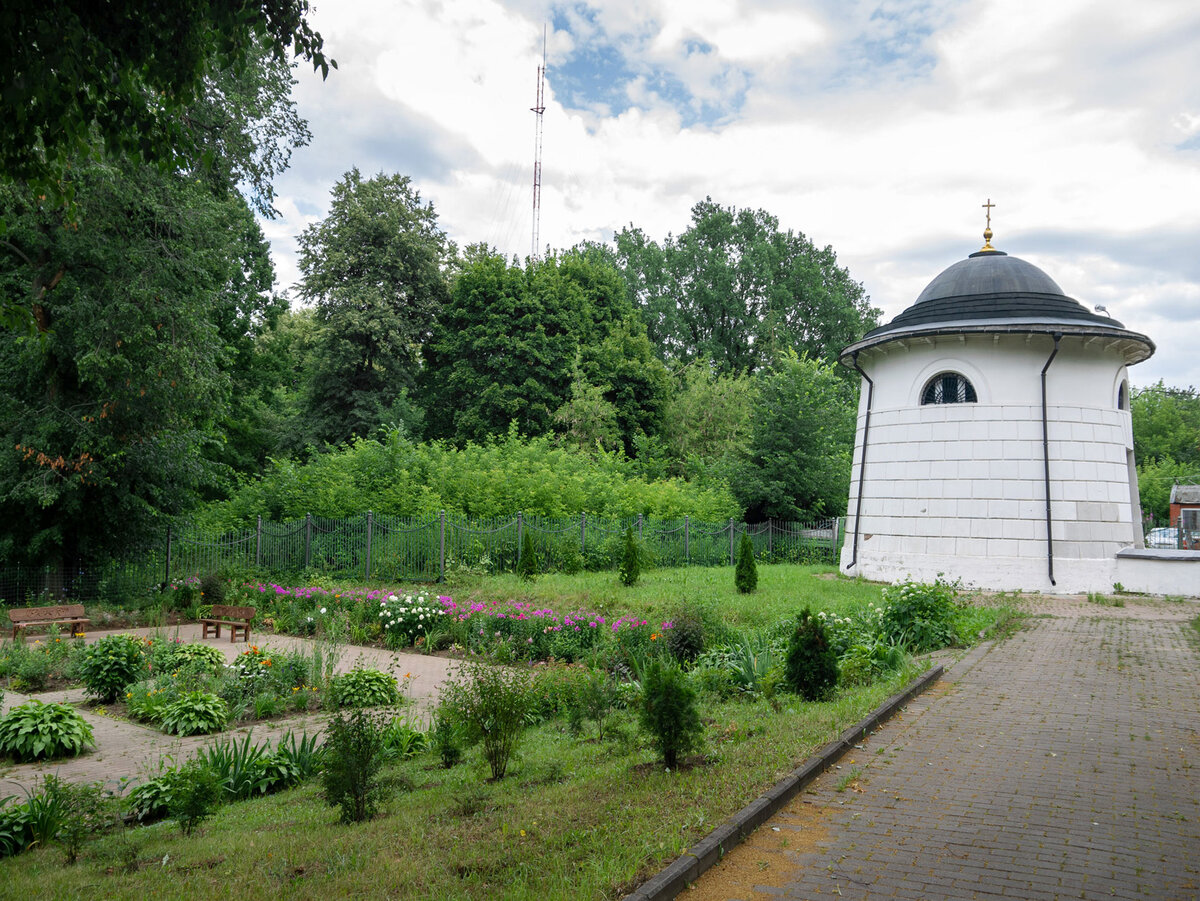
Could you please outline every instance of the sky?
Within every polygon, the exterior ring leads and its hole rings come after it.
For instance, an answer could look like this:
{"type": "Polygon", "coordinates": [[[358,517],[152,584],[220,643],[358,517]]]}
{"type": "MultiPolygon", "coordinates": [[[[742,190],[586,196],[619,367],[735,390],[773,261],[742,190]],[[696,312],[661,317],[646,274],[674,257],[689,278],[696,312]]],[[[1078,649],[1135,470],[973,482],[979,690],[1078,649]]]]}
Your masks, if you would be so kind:
{"type": "Polygon", "coordinates": [[[566,248],[582,240],[611,241],[615,232],[632,224],[659,242],[688,228],[692,206],[708,197],[725,206],[767,210],[780,224],[832,249],[888,320],[908,307],[939,272],[982,246],[985,201],[992,201],[993,246],[1038,265],[1084,306],[1104,305],[1114,318],[1155,341],[1157,354],[1130,370],[1133,384],[1200,385],[1200,4],[1179,0],[1011,0],[1002,2],[805,0],[633,0],[599,3],[549,3],[537,0],[319,0],[310,18],[339,67],[325,80],[300,67],[294,97],[314,136],[277,183],[279,217],[264,223],[283,291],[298,281],[297,237],[327,212],[331,187],[349,168],[407,175],[458,246],[482,242],[522,259],[531,253],[536,86],[546,42],[539,247],[566,248]]]}

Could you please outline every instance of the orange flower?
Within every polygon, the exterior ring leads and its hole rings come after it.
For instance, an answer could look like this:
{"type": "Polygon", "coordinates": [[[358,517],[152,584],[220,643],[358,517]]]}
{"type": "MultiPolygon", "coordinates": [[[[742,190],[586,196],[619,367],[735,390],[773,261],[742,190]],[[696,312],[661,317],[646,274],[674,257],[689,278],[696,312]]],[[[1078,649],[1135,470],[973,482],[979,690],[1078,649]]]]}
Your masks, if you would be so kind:
{"type": "Polygon", "coordinates": [[[658,639],[659,635],[658,633],[653,633],[650,637],[652,641],[658,639]]]}

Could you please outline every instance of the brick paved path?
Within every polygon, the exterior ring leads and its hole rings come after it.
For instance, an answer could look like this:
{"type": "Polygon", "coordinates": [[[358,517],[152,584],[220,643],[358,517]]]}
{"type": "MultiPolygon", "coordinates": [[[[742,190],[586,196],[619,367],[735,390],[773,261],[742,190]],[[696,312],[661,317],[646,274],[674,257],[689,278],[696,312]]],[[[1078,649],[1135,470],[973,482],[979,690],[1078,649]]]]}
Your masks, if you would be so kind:
{"type": "Polygon", "coordinates": [[[1136,599],[1123,608],[1100,607],[1077,599],[1034,599],[1030,628],[995,646],[978,648],[947,669],[947,677],[822,778],[743,847],[680,898],[1019,899],[1115,898],[1200,899],[1200,652],[1186,622],[1200,611],[1199,605],[1136,599]]]}

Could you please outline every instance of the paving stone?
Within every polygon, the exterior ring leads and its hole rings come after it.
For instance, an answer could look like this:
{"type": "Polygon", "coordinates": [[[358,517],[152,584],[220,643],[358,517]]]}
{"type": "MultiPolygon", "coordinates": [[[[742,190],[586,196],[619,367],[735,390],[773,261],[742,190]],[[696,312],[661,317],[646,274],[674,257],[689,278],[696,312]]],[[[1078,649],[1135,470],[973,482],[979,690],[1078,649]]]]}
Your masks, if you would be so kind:
{"type": "Polygon", "coordinates": [[[794,856],[800,870],[784,888],[786,898],[1029,898],[1143,898],[1200,899],[1200,658],[1187,622],[1200,612],[1200,604],[1131,599],[1124,608],[1096,607],[1082,599],[1038,598],[1025,601],[1036,618],[1009,640],[975,649],[947,668],[943,685],[916,699],[855,751],[865,792],[851,796],[834,791],[840,774],[827,772],[806,790],[805,798],[829,810],[830,839],[821,851],[794,856]]]}

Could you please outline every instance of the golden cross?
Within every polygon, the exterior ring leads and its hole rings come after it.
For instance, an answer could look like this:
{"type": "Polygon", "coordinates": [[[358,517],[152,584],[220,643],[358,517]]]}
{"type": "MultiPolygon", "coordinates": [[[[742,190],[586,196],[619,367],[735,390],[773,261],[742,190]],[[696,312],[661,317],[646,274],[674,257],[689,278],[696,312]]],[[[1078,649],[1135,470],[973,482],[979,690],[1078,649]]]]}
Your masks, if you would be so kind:
{"type": "Polygon", "coordinates": [[[996,206],[996,205],[991,202],[989,197],[987,203],[980,205],[987,210],[986,214],[987,218],[986,227],[990,229],[990,210],[996,206]]]}

